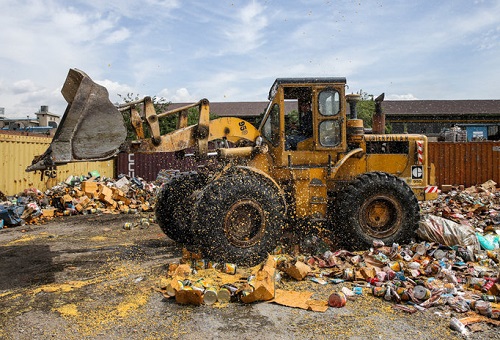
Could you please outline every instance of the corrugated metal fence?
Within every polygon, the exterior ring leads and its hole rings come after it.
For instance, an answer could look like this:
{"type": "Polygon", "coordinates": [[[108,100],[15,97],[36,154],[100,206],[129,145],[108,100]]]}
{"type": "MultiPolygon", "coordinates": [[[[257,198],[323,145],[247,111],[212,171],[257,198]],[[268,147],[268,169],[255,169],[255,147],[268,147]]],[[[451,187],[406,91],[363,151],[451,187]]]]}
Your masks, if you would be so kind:
{"type": "MultiPolygon", "coordinates": [[[[165,169],[169,170],[173,169],[182,171],[195,170],[200,164],[191,158],[181,160],[176,158],[173,153],[131,154],[121,153],[115,161],[95,162],[80,162],[58,167],[56,178],[52,179],[45,178],[42,182],[39,173],[25,173],[25,167],[30,165],[34,156],[42,154],[50,144],[52,138],[11,133],[0,133],[0,191],[7,195],[14,195],[30,187],[35,187],[42,191],[65,179],[70,175],[87,175],[89,171],[97,170],[104,177],[114,177],[119,174],[140,177],[148,181],[155,180],[160,170],[165,169]]],[[[448,184],[470,186],[483,183],[491,179],[500,184],[500,142],[482,141],[484,142],[465,142],[461,143],[441,142],[429,142],[429,160],[436,165],[436,177],[437,185],[448,184]]]]}
{"type": "Polygon", "coordinates": [[[101,162],[79,162],[57,167],[57,174],[55,178],[50,178],[44,177],[43,182],[39,173],[25,172],[25,168],[30,165],[35,155],[40,155],[47,149],[51,142],[51,138],[10,132],[2,132],[0,135],[0,191],[6,195],[15,195],[30,187],[34,187],[42,191],[58,183],[67,179],[69,175],[87,175],[89,171],[98,171],[102,176],[109,177],[114,177],[115,162],[113,160],[101,162]]]}
{"type": "Polygon", "coordinates": [[[438,185],[446,184],[457,185],[463,184],[467,187],[483,183],[490,180],[500,183],[500,142],[483,141],[479,142],[465,142],[461,143],[443,142],[429,142],[429,161],[435,164],[436,170],[436,180],[438,185]]]}

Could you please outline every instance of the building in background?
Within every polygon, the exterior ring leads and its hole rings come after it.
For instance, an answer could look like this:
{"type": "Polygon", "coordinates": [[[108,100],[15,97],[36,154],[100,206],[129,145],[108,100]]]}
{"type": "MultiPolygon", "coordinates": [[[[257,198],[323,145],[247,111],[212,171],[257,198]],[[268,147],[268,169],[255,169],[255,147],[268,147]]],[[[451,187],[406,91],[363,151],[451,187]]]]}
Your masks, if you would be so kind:
{"type": "Polygon", "coordinates": [[[411,100],[407,101],[384,101],[382,105],[386,118],[386,124],[390,124],[393,133],[412,133],[423,134],[431,138],[435,138],[439,140],[444,135],[450,131],[461,129],[466,137],[466,141],[495,140],[500,140],[500,100],[411,100]]]}
{"type": "Polygon", "coordinates": [[[0,108],[0,129],[5,130],[25,132],[46,134],[47,135],[53,135],[57,128],[60,122],[60,116],[49,112],[49,106],[41,106],[40,110],[35,113],[36,118],[31,118],[28,114],[26,118],[14,118],[10,119],[5,117],[5,112],[4,108],[0,108]]]}

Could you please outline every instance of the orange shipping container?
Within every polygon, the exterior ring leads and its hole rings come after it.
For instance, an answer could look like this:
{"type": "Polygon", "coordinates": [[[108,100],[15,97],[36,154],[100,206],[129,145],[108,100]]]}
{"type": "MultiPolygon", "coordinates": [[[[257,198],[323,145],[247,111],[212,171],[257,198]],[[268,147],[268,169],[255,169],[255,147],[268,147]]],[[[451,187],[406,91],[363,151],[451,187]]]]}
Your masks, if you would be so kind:
{"type": "Polygon", "coordinates": [[[500,142],[486,141],[479,142],[429,142],[429,161],[435,164],[436,172],[436,184],[440,186],[445,184],[454,185],[463,185],[467,187],[483,183],[489,180],[493,180],[500,185],[500,142]]]}

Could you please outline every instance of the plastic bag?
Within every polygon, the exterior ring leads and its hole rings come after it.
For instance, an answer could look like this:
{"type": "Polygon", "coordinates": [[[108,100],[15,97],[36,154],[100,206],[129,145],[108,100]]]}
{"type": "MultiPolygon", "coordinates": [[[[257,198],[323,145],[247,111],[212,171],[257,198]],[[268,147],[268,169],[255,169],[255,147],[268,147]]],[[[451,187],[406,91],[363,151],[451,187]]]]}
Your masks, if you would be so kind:
{"type": "Polygon", "coordinates": [[[23,224],[24,222],[21,217],[22,214],[24,210],[24,206],[20,206],[16,205],[10,206],[0,205],[0,219],[2,219],[3,220],[5,225],[11,225],[15,226],[23,224]]]}
{"type": "Polygon", "coordinates": [[[480,245],[473,228],[469,226],[457,223],[453,221],[437,216],[428,214],[430,215],[425,215],[419,223],[419,227],[417,230],[417,235],[423,239],[432,242],[436,242],[448,246],[453,246],[458,245],[463,246],[473,253],[480,250],[480,245]]]}

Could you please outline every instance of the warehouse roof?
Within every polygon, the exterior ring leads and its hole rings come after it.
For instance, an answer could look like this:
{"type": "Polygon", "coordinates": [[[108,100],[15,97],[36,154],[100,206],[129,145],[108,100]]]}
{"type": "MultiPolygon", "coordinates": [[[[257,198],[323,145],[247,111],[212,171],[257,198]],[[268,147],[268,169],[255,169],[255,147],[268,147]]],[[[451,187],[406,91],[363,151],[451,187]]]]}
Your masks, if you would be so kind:
{"type": "MultiPolygon", "coordinates": [[[[387,100],[382,103],[384,112],[388,115],[452,115],[487,115],[500,116],[500,100],[407,100],[395,101],[387,100]]],[[[258,116],[265,111],[268,101],[263,102],[211,102],[210,105],[211,112],[222,117],[226,116],[247,117],[258,116]]],[[[172,103],[168,109],[173,109],[190,104],[188,103],[172,103]]]]}

